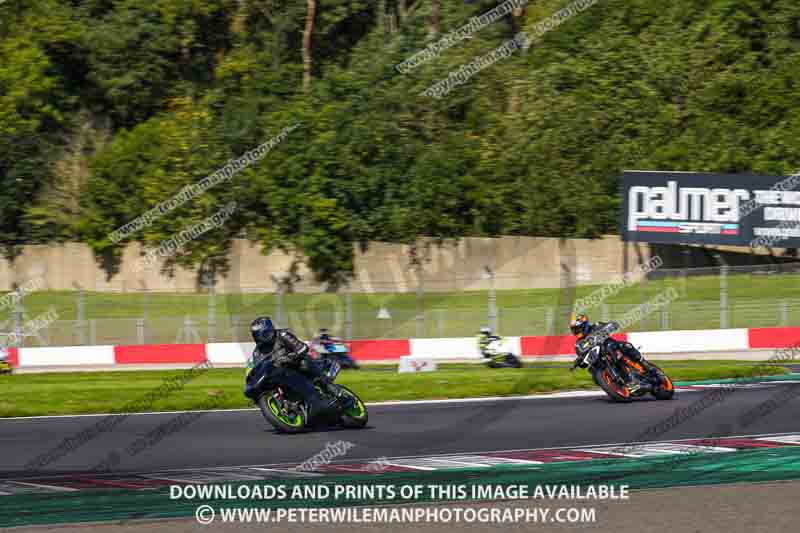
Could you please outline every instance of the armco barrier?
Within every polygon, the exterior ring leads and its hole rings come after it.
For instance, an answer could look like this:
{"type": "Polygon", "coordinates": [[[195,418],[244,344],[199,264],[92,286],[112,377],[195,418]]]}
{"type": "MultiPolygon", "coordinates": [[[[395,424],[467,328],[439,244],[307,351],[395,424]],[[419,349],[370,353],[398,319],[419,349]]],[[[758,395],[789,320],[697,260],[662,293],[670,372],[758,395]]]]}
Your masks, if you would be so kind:
{"type": "Polygon", "coordinates": [[[358,360],[372,361],[389,360],[399,360],[400,357],[411,355],[411,345],[410,340],[355,340],[348,343],[350,347],[352,356],[358,360]]]}
{"type": "Polygon", "coordinates": [[[17,348],[8,348],[8,354],[7,361],[14,367],[19,366],[19,356],[17,348]]]}
{"type": "MultiPolygon", "coordinates": [[[[409,340],[359,340],[348,342],[353,358],[363,361],[398,360],[401,356],[411,355],[409,340]]],[[[207,359],[213,365],[244,365],[245,361],[249,358],[255,347],[253,342],[247,343],[213,343],[205,345],[207,359]]]]}
{"type": "Polygon", "coordinates": [[[727,329],[725,330],[696,330],[630,333],[628,337],[629,342],[640,348],[643,353],[662,353],[666,352],[675,353],[702,352],[742,351],[749,350],[748,329],[727,329]]]}
{"type": "Polygon", "coordinates": [[[114,347],[115,364],[150,364],[201,363],[206,361],[206,352],[205,345],[197,344],[176,344],[172,345],[131,345],[114,347]]]}
{"type": "Polygon", "coordinates": [[[568,336],[541,336],[537,337],[522,337],[521,342],[522,356],[546,356],[574,354],[574,347],[575,341],[574,337],[568,336]]]}
{"type": "Polygon", "coordinates": [[[81,346],[79,347],[47,347],[19,348],[18,366],[22,368],[29,367],[48,367],[101,366],[115,365],[115,346],[81,346]]]}
{"type": "MultiPolygon", "coordinates": [[[[411,355],[415,357],[432,358],[439,360],[456,359],[460,360],[467,359],[479,359],[483,357],[479,350],[476,337],[465,337],[461,338],[438,338],[410,339],[411,355]]],[[[520,337],[505,337],[500,348],[501,351],[507,351],[517,355],[521,354],[520,337]]]]}
{"type": "Polygon", "coordinates": [[[792,346],[800,346],[800,327],[786,327],[784,328],[752,328],[748,330],[748,344],[750,348],[757,349],[763,349],[784,348],[792,346]]]}
{"type": "MultiPolygon", "coordinates": [[[[521,355],[526,356],[544,356],[575,355],[575,344],[576,340],[574,336],[539,336],[537,337],[521,337],[521,355]]],[[[616,334],[611,337],[621,342],[627,340],[626,334],[616,334]]]]}
{"type": "MultiPolygon", "coordinates": [[[[253,343],[212,343],[202,344],[53,347],[9,349],[9,361],[16,367],[51,367],[55,372],[61,367],[99,367],[106,368],[110,366],[179,364],[192,365],[208,360],[212,365],[227,366],[243,366],[254,347],[253,343]]],[[[798,346],[800,342],[800,327],[786,328],[768,328],[647,332],[613,335],[616,340],[626,340],[641,348],[647,354],[661,353],[692,354],[708,352],[712,359],[716,354],[729,359],[736,353],[798,346]]],[[[475,337],[453,338],[383,340],[355,340],[348,343],[354,358],[360,361],[397,361],[403,356],[412,356],[442,360],[470,359],[477,360],[481,358],[475,337]]],[[[504,349],[518,355],[536,357],[562,357],[574,355],[574,336],[506,337],[504,349]]]]}
{"type": "Polygon", "coordinates": [[[239,365],[243,366],[252,353],[255,347],[255,343],[250,342],[246,343],[213,343],[205,345],[207,360],[213,365],[239,365]]]}

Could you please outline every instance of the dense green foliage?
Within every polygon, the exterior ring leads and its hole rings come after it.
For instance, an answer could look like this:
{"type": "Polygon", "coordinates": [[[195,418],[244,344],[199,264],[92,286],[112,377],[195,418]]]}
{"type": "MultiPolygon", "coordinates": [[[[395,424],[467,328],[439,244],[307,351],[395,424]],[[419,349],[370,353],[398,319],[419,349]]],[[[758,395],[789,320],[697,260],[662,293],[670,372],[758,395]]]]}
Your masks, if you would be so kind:
{"type": "Polygon", "coordinates": [[[625,168],[788,174],[800,169],[800,6],[796,0],[602,0],[549,32],[530,47],[483,70],[440,100],[420,95],[423,90],[570,3],[564,0],[540,0],[484,29],[404,76],[393,67],[443,35],[496,6],[498,1],[317,0],[313,25],[307,26],[308,0],[8,0],[0,4],[0,243],[12,258],[21,243],[60,240],[87,240],[111,271],[122,250],[108,238],[112,231],[294,124],[300,125],[262,160],[130,237],[152,247],[236,200],[240,208],[224,226],[205,233],[175,256],[176,263],[214,270],[222,267],[231,239],[239,237],[302,253],[320,278],[337,284],[353,269],[352,243],[503,234],[591,237],[616,229],[618,175],[625,168]],[[304,55],[309,55],[310,83],[304,87],[304,55]],[[304,53],[304,30],[311,28],[310,48],[304,53]]]}

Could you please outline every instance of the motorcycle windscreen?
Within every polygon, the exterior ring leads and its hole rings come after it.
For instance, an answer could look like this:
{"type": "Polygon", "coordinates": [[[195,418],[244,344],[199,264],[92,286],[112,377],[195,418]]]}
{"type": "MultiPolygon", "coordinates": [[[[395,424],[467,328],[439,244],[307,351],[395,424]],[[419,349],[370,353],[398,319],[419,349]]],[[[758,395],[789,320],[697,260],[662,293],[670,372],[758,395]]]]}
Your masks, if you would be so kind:
{"type": "Polygon", "coordinates": [[[326,346],[329,353],[347,353],[348,351],[347,347],[345,345],[341,344],[330,344],[326,346]]]}

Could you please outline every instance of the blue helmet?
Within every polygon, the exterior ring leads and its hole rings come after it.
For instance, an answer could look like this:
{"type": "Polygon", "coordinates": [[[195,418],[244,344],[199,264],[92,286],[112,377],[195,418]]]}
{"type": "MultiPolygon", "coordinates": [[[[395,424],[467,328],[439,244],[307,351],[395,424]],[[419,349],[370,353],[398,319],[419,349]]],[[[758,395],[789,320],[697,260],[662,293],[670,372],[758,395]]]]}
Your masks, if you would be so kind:
{"type": "Polygon", "coordinates": [[[587,315],[583,314],[573,314],[570,323],[570,329],[573,335],[574,335],[579,339],[586,337],[589,333],[591,328],[591,324],[587,315]]]}
{"type": "Polygon", "coordinates": [[[251,324],[251,334],[258,348],[269,351],[273,348],[275,342],[276,330],[270,317],[258,317],[251,324]]]}

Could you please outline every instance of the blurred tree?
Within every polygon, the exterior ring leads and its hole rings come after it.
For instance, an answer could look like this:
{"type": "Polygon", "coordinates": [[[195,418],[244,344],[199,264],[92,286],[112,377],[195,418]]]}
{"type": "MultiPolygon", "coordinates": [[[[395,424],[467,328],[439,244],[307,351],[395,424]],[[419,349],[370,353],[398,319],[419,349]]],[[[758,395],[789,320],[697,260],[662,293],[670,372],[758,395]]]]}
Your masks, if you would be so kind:
{"type": "Polygon", "coordinates": [[[563,0],[538,0],[483,28],[403,75],[394,66],[499,4],[501,0],[446,2],[434,0],[85,0],[70,2],[42,0],[0,4],[0,241],[8,255],[25,242],[80,238],[88,241],[111,273],[122,249],[108,240],[109,233],[293,124],[300,125],[262,160],[130,238],[152,247],[235,200],[239,206],[232,219],[179,252],[169,264],[223,270],[225,252],[236,235],[294,254],[333,288],[345,283],[353,268],[353,243],[439,241],[469,235],[519,235],[593,237],[616,230],[618,209],[618,175],[626,168],[788,174],[800,170],[800,4],[794,0],[677,0],[666,4],[643,0],[605,0],[574,15],[540,37],[533,34],[536,25],[565,6],[563,0]],[[507,42],[520,30],[536,38],[531,47],[485,66],[439,100],[419,93],[507,42]]]}
{"type": "Polygon", "coordinates": [[[314,30],[314,21],[316,16],[317,4],[316,0],[307,0],[307,8],[306,23],[303,38],[303,88],[304,92],[308,92],[310,88],[313,62],[312,49],[312,42],[314,30]]]}

